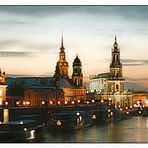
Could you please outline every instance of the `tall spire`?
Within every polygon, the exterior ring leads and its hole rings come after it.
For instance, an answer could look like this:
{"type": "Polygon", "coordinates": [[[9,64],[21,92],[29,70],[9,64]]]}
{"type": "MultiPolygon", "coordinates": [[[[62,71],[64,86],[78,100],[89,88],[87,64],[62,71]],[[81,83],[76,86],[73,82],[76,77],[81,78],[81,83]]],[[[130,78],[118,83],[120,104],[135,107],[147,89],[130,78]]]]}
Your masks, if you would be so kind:
{"type": "Polygon", "coordinates": [[[115,43],[117,43],[117,38],[115,34],[115,43]]]}
{"type": "Polygon", "coordinates": [[[63,34],[62,32],[61,39],[61,48],[60,46],[61,51],[64,51],[65,47],[64,49],[63,40],[63,34]]]}

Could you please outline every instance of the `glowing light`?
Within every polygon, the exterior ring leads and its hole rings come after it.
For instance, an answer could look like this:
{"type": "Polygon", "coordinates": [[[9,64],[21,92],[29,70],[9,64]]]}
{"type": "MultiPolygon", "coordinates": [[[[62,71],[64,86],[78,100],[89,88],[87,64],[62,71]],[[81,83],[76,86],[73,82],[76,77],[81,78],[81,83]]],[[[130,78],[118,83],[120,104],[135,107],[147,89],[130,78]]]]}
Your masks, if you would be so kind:
{"type": "Polygon", "coordinates": [[[0,123],[1,124],[2,124],[1,120],[0,123]]]}
{"type": "Polygon", "coordinates": [[[97,118],[95,114],[92,116],[92,119],[96,119],[97,118]]]}
{"type": "Polygon", "coordinates": [[[132,108],[132,106],[129,107],[132,108]]]}
{"type": "Polygon", "coordinates": [[[110,101],[113,99],[109,98],[109,102],[110,101]]]}
{"type": "Polygon", "coordinates": [[[111,112],[111,116],[113,116],[113,112],[111,112]]]}
{"type": "Polygon", "coordinates": [[[120,108],[122,106],[119,105],[118,107],[120,108]]]}
{"type": "Polygon", "coordinates": [[[42,101],[41,104],[44,105],[45,105],[45,101],[42,101]]]}
{"type": "Polygon", "coordinates": [[[129,114],[129,112],[126,112],[126,114],[129,114]]]}
{"type": "Polygon", "coordinates": [[[72,100],[72,104],[75,104],[74,100],[73,102],[72,100]]]}
{"type": "Polygon", "coordinates": [[[111,110],[108,110],[109,113],[111,110]]]}
{"type": "Polygon", "coordinates": [[[31,130],[30,133],[30,138],[28,139],[34,139],[35,137],[35,130],[31,130]]]}
{"type": "Polygon", "coordinates": [[[117,108],[117,106],[114,107],[117,108]]]}
{"type": "Polygon", "coordinates": [[[135,104],[132,106],[137,107],[137,105],[135,104]]]}
{"type": "Polygon", "coordinates": [[[61,126],[62,124],[60,120],[57,120],[56,124],[57,126],[61,126]]]}
{"type": "Polygon", "coordinates": [[[17,100],[16,105],[19,105],[19,102],[17,100]]]}
{"type": "Polygon", "coordinates": [[[20,124],[23,124],[23,121],[20,121],[20,124]]]}
{"type": "Polygon", "coordinates": [[[96,102],[94,101],[96,100],[92,100],[92,103],[96,102]]]}
{"type": "Polygon", "coordinates": [[[128,107],[125,108],[128,109],[128,107]]]}
{"type": "Polygon", "coordinates": [[[77,112],[77,116],[81,115],[79,114],[81,113],[77,112]]]}
{"type": "Polygon", "coordinates": [[[24,100],[23,103],[24,107],[26,104],[26,102],[24,100]]]}
{"type": "Polygon", "coordinates": [[[62,104],[60,103],[62,102],[58,101],[58,105],[62,104]]]}
{"type": "Polygon", "coordinates": [[[148,106],[148,100],[147,100],[145,102],[148,106]]]}
{"type": "Polygon", "coordinates": [[[3,102],[1,97],[0,100],[0,105],[3,105],[3,102]]]}
{"type": "Polygon", "coordinates": [[[6,107],[8,104],[7,100],[5,103],[6,107]]]}
{"type": "Polygon", "coordinates": [[[137,101],[138,106],[140,103],[140,101],[137,101]]]}
{"type": "Polygon", "coordinates": [[[24,128],[24,131],[27,131],[27,128],[24,128]]]}
{"type": "Polygon", "coordinates": [[[141,111],[139,111],[139,114],[141,114],[141,111]]]}
{"type": "Polygon", "coordinates": [[[101,100],[101,103],[105,102],[103,101],[105,100],[101,100]]]}
{"type": "Polygon", "coordinates": [[[89,104],[89,101],[87,101],[87,104],[89,104]]]}
{"type": "Polygon", "coordinates": [[[80,103],[80,100],[76,101],[79,103],[80,103]]]}
{"type": "Polygon", "coordinates": [[[120,112],[121,111],[124,109],[120,108],[120,112]]]}
{"type": "MultiPolygon", "coordinates": [[[[54,104],[52,103],[54,102],[50,101],[50,105],[54,104]]],[[[44,103],[45,105],[45,100],[44,103]]]]}
{"type": "Polygon", "coordinates": [[[30,105],[30,102],[28,101],[26,101],[26,105],[30,105]]]}
{"type": "Polygon", "coordinates": [[[67,100],[66,102],[65,100],[65,104],[68,104],[67,100]]]}

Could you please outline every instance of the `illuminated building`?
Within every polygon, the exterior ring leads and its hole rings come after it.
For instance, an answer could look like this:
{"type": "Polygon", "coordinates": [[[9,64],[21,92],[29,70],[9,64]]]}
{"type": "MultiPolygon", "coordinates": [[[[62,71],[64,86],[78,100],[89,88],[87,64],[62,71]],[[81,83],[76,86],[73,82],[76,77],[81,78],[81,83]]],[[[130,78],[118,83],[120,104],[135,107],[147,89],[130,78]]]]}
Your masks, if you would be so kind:
{"type": "Polygon", "coordinates": [[[0,69],[0,105],[3,105],[6,100],[6,89],[7,85],[6,87],[5,76],[5,72],[2,73],[0,69]]]}
{"type": "Polygon", "coordinates": [[[115,41],[113,45],[112,52],[112,60],[110,66],[110,72],[108,73],[102,73],[94,76],[90,76],[90,80],[89,91],[91,93],[97,94],[97,98],[100,99],[104,99],[109,100],[107,99],[111,98],[111,102],[117,106],[128,106],[132,105],[132,99],[133,95],[131,91],[129,91],[125,90],[124,85],[125,81],[123,77],[122,67],[122,63],[120,61],[120,50],[118,46],[117,39],[115,36],[115,41]]]}
{"type": "Polygon", "coordinates": [[[56,105],[58,101],[63,102],[64,102],[64,93],[62,89],[58,88],[58,87],[53,80],[53,78],[51,77],[19,77],[17,78],[6,78],[7,86],[8,84],[7,98],[9,98],[10,105],[16,105],[33,106],[37,106],[45,104],[51,104],[51,102],[56,105]],[[43,103],[44,102],[46,103],[43,103]]]}
{"type": "Polygon", "coordinates": [[[55,73],[53,77],[55,80],[58,86],[64,91],[64,95],[65,101],[80,100],[85,99],[86,90],[83,84],[82,64],[79,58],[78,59],[78,54],[74,60],[73,65],[73,73],[71,79],[68,74],[68,70],[69,66],[67,61],[66,60],[66,56],[65,49],[63,43],[63,37],[62,37],[60,50],[59,57],[59,61],[57,62],[56,67],[55,73]]]}

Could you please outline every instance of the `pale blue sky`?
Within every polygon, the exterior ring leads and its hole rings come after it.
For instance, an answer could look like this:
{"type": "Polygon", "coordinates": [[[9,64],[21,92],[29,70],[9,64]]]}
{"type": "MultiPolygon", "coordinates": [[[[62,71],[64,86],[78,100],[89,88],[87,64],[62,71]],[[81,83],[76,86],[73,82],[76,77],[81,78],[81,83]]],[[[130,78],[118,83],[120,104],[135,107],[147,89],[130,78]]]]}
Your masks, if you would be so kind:
{"type": "Polygon", "coordinates": [[[109,71],[109,66],[111,58],[111,48],[114,41],[114,36],[117,35],[119,45],[121,52],[121,57],[124,67],[124,76],[128,82],[129,86],[138,90],[142,88],[147,90],[148,82],[148,15],[148,6],[0,6],[0,67],[8,74],[35,75],[52,75],[54,72],[56,63],[59,57],[59,51],[61,34],[61,30],[63,30],[64,38],[64,44],[66,52],[66,58],[70,65],[69,72],[71,76],[72,68],[72,63],[77,53],[78,54],[83,64],[83,71],[85,80],[88,80],[89,75],[109,71]]]}

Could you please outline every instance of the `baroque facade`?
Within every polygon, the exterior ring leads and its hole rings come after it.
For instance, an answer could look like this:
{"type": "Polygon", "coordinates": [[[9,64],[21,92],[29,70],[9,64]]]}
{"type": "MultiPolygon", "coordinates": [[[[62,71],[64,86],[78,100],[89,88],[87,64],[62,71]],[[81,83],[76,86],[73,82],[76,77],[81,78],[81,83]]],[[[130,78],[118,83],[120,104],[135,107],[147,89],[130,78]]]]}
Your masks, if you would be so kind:
{"type": "Polygon", "coordinates": [[[110,66],[110,72],[108,73],[102,73],[94,76],[90,76],[90,80],[89,91],[91,93],[95,93],[99,99],[106,99],[106,100],[110,99],[115,106],[121,106],[123,107],[132,105],[132,102],[133,94],[131,91],[127,90],[125,90],[124,86],[125,80],[123,77],[123,73],[122,64],[120,60],[120,50],[117,42],[117,38],[115,36],[115,41],[113,45],[112,52],[112,58],[110,66]]]}
{"type": "Polygon", "coordinates": [[[63,43],[63,36],[61,40],[61,45],[59,55],[59,60],[56,65],[56,68],[55,73],[53,77],[59,87],[59,88],[63,89],[64,93],[64,95],[65,101],[69,102],[71,101],[84,100],[86,96],[86,90],[83,84],[83,77],[82,68],[82,64],[79,58],[78,59],[78,54],[74,60],[73,65],[73,72],[71,77],[69,77],[68,71],[69,65],[67,61],[66,60],[66,56],[65,49],[63,43]]]}

